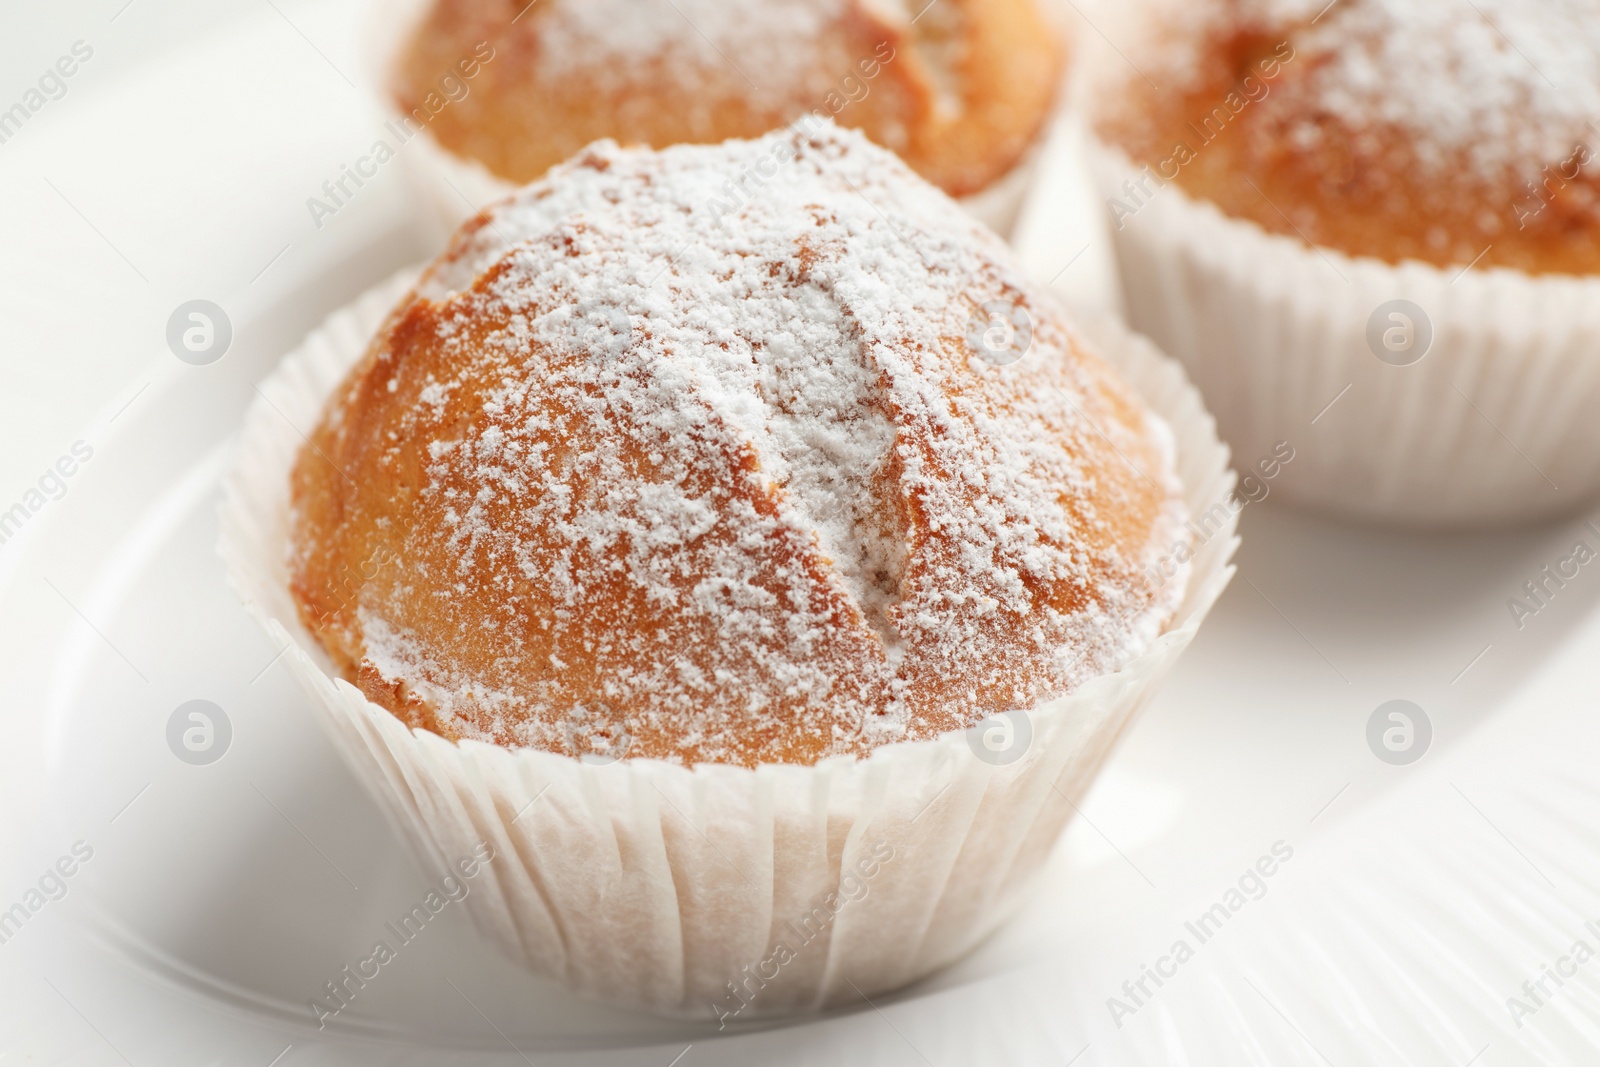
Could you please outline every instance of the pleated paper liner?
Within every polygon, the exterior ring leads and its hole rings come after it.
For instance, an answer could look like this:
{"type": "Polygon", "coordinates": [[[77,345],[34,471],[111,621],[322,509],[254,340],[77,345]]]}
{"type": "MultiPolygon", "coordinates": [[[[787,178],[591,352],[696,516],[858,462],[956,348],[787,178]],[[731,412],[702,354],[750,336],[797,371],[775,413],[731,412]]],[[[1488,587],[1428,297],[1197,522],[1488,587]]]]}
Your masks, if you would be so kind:
{"type": "Polygon", "coordinates": [[[1308,246],[1220,212],[1174,185],[1145,181],[1145,192],[1124,184],[1140,175],[1120,151],[1092,142],[1089,159],[1110,212],[1129,323],[1183,363],[1203,393],[1241,464],[1248,465],[1286,440],[1296,451],[1276,486],[1286,499],[1342,515],[1409,525],[1443,527],[1519,522],[1574,510],[1600,490],[1600,300],[1600,279],[1534,275],[1503,269],[1442,269],[1412,261],[1397,266],[1308,246]]]}
{"type": "MultiPolygon", "coordinates": [[[[1009,716],[1017,741],[1003,758],[991,756],[970,730],[811,766],[685,767],[645,759],[598,764],[543,751],[446,740],[408,727],[335,674],[313,638],[300,627],[287,586],[289,468],[328,397],[416,276],[408,270],[333,315],[265,381],[245,423],[237,465],[225,486],[220,545],[234,587],[285,654],[341,755],[430,869],[444,869],[486,842],[495,852],[465,903],[481,930],[512,956],[588,994],[665,1014],[741,1020],[850,1002],[910,983],[967,952],[1013,910],[1117,737],[1172,667],[1232,574],[1234,511],[1199,540],[1183,605],[1167,631],[1124,668],[1034,710],[1009,716]]],[[[1234,479],[1210,416],[1177,365],[1120,327],[1101,322],[1093,332],[1100,349],[1172,428],[1187,505],[1197,516],[1228,496],[1234,479]]]]}

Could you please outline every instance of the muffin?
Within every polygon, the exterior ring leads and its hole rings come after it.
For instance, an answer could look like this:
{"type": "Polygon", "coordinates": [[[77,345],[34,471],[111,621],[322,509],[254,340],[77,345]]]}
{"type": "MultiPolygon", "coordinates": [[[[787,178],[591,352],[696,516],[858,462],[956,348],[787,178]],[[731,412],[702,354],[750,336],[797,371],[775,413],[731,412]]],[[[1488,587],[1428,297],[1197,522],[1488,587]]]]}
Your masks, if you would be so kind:
{"type": "Polygon", "coordinates": [[[1336,5],[1290,0],[1208,0],[1162,6],[1126,44],[1127,60],[1098,62],[1085,77],[1101,182],[1118,250],[1131,322],[1189,364],[1239,454],[1265,456],[1280,439],[1306,442],[1283,484],[1285,496],[1348,514],[1428,525],[1528,518],[1575,507],[1600,487],[1597,430],[1577,414],[1600,395],[1591,342],[1600,257],[1600,129],[1600,3],[1590,0],[1528,5],[1498,0],[1467,16],[1446,0],[1342,0],[1336,5]]]}
{"type": "Polygon", "coordinates": [[[1009,263],[1004,243],[858,131],[822,130],[655,151],[600,142],[462,228],[439,258],[339,315],[264,387],[223,506],[223,549],[235,582],[309,687],[338,747],[429,864],[492,846],[491,891],[468,898],[480,925],[514,955],[586,992],[664,1012],[724,1018],[816,1007],[910,982],[971,948],[1012,907],[1119,732],[1172,663],[1227,580],[1234,540],[1226,458],[1196,397],[1170,362],[1112,327],[1091,338],[1009,263]],[[726,213],[705,206],[723,175],[772,163],[763,194],[726,213]]]}
{"type": "Polygon", "coordinates": [[[432,164],[443,167],[447,208],[459,218],[468,199],[504,193],[539,176],[597,138],[655,147],[753,137],[798,121],[809,127],[826,118],[863,131],[954,197],[966,197],[998,227],[1009,225],[1020,189],[1021,164],[1043,129],[1060,84],[1064,49],[1056,27],[1035,0],[946,0],[924,7],[849,0],[761,0],[733,5],[703,0],[549,0],[527,6],[495,0],[433,0],[387,61],[387,89],[402,122],[425,131],[432,164]],[[452,100],[445,77],[466,92],[452,100]]]}

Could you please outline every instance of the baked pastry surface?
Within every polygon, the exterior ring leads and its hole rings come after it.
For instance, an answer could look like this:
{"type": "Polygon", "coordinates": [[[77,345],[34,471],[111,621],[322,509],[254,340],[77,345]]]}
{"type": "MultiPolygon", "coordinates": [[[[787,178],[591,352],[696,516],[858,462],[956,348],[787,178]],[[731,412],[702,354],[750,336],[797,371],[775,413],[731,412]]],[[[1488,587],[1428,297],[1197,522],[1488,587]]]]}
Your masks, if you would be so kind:
{"type": "MultiPolygon", "coordinates": [[[[1093,108],[1098,134],[1156,174],[1233,216],[1315,245],[1396,263],[1410,258],[1442,266],[1504,266],[1534,273],[1592,274],[1600,271],[1600,0],[1482,0],[1465,6],[1452,0],[1162,0],[1123,36],[1126,58],[1108,58],[1096,75],[1093,108]]],[[[1123,205],[1134,211],[1143,192],[1132,190],[1123,205]]]]}
{"type": "Polygon", "coordinates": [[[1173,615],[1185,582],[1150,582],[1152,566],[1188,538],[1168,430],[1091,350],[1050,297],[1009,267],[1003,243],[862,135],[824,124],[819,133],[653,151],[599,143],[463,227],[393,314],[330,403],[293,469],[290,583],[303,619],[348,679],[403,720],[453,738],[686,762],[801,763],[939,733],[1064,693],[1141,653],[1173,615]],[[726,173],[759,172],[765,183],[741,204],[718,200],[726,173]],[[1009,347],[985,332],[1012,323],[1009,347]]]}
{"type": "Polygon", "coordinates": [[[437,0],[400,56],[393,89],[401,110],[428,116],[425,104],[444,74],[488,41],[494,58],[481,66],[466,97],[439,110],[427,127],[443,146],[520,185],[599,138],[655,147],[756,137],[810,113],[862,130],[906,159],[921,174],[956,197],[982,190],[1013,168],[1036,138],[1057,96],[1064,51],[1058,32],[1035,0],[944,0],[912,6],[896,0],[538,0],[437,0]]]}

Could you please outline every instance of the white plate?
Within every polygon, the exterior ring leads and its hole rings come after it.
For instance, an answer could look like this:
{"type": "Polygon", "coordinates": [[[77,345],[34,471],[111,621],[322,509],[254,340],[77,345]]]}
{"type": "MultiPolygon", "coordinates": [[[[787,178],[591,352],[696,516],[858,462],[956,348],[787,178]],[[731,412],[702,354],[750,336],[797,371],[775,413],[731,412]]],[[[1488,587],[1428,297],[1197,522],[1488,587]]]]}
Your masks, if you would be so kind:
{"type": "MultiPolygon", "coordinates": [[[[445,913],[326,1030],[318,1031],[306,1002],[422,893],[427,881],[329,750],[264,638],[233,601],[214,553],[216,484],[251,387],[323,314],[426,248],[394,179],[335,227],[297,244],[264,281],[227,289],[235,345],[218,365],[190,368],[162,353],[84,433],[96,455],[0,555],[0,706],[8,710],[0,789],[0,913],[17,903],[80,840],[94,853],[0,948],[0,1054],[49,1063],[485,1063],[593,1064],[832,1063],[1277,1064],[1593,1062],[1600,962],[1587,963],[1517,1028],[1506,1000],[1554,965],[1599,913],[1594,649],[1600,648],[1600,568],[1586,568],[1519,631],[1505,603],[1585,532],[1577,520],[1517,532],[1454,538],[1385,534],[1250,505],[1239,576],[1166,689],[1123,743],[1024,912],[972,956],[920,986],[852,1012],[729,1035],[590,1005],[502,960],[460,914],[445,913]],[[1108,1007],[1245,871],[1281,839],[1295,854],[1235,916],[1118,1028],[1108,1007]],[[1428,757],[1407,768],[1380,763],[1364,740],[1369,714],[1396,696],[1425,707],[1436,731],[1428,757]],[[181,702],[206,698],[225,708],[234,736],[220,762],[191,767],[167,747],[167,721],[181,702]]],[[[245,221],[305,196],[305,180],[361,143],[365,113],[330,106],[325,131],[270,145],[280,162],[232,208],[245,221]]],[[[258,26],[217,39],[194,63],[269,67],[298,37],[259,44],[258,26]]],[[[128,120],[111,104],[59,135],[93,143],[128,120]]],[[[240,128],[265,137],[273,101],[236,98],[240,128]]],[[[193,96],[193,70],[176,68],[153,88],[193,96]]],[[[151,298],[140,328],[171,310],[167,293],[151,298]]]]}
{"type": "Polygon", "coordinates": [[[302,291],[235,323],[242,343],[214,368],[179,368],[119,417],[65,497],[30,522],[0,586],[5,707],[15,710],[3,799],[31,816],[32,839],[7,854],[4,907],[82,839],[95,853],[0,951],[7,1018],[0,1031],[20,1049],[71,1049],[90,1062],[209,1062],[210,1057],[265,1063],[290,1044],[297,1062],[405,1062],[433,1062],[446,1050],[477,1062],[665,1063],[692,1042],[694,1062],[832,1062],[846,1046],[867,1063],[959,1062],[1010,1048],[1016,1062],[1063,1062],[1087,1046],[1082,1063],[1159,1062],[1183,1049],[1190,1062],[1294,1062],[1306,1054],[1295,1028],[1331,1058],[1472,1054],[1484,1041],[1565,1040],[1587,995],[1578,981],[1513,1037],[1503,1000],[1600,916],[1593,845],[1595,728],[1564,732],[1592,703],[1597,579],[1585,573],[1518,633],[1500,595],[1573,536],[1574,527],[1442,541],[1341,529],[1251,505],[1241,579],[1085,805],[1029,910],[971,957],[918,988],[852,1014],[734,1037],[587,1004],[502,960],[461,915],[445,914],[320,1034],[306,1002],[424,893],[426,881],[331,752],[266,641],[233,601],[214,555],[216,486],[241,406],[329,281],[311,277],[302,291]],[[1254,902],[1153,1001],[1114,1028],[1107,1003],[1280,838],[1296,851],[1254,902]],[[1363,741],[1367,713],[1396,694],[1426,706],[1438,733],[1428,759],[1407,769],[1379,764],[1363,741]],[[190,767],[167,746],[167,723],[178,704],[199,697],[226,709],[233,740],[219,763],[190,767]],[[1388,1019],[1392,1029],[1349,1029],[1363,1015],[1388,1019]],[[1462,739],[1496,710],[1485,738],[1462,739]],[[1451,684],[1485,642],[1490,651],[1451,684]]]}

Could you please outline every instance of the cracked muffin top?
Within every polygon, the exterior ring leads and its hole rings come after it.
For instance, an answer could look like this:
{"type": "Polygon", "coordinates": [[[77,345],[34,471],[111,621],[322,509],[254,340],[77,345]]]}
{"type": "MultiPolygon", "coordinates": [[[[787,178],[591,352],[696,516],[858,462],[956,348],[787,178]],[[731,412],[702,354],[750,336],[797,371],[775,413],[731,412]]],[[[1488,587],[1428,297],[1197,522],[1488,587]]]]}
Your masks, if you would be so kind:
{"type": "Polygon", "coordinates": [[[1169,430],[1097,355],[1049,296],[1010,266],[1004,244],[861,133],[826,126],[814,137],[787,131],[760,139],[653,151],[600,142],[464,226],[395,310],[328,405],[292,471],[291,583],[302,617],[348,680],[403,720],[450,738],[693,763],[803,763],[937,734],[1063,694],[1141,653],[1174,615],[1185,581],[1147,582],[1149,567],[1188,537],[1169,430]],[[745,168],[764,177],[747,199],[725,199],[724,177],[745,168]]]}

